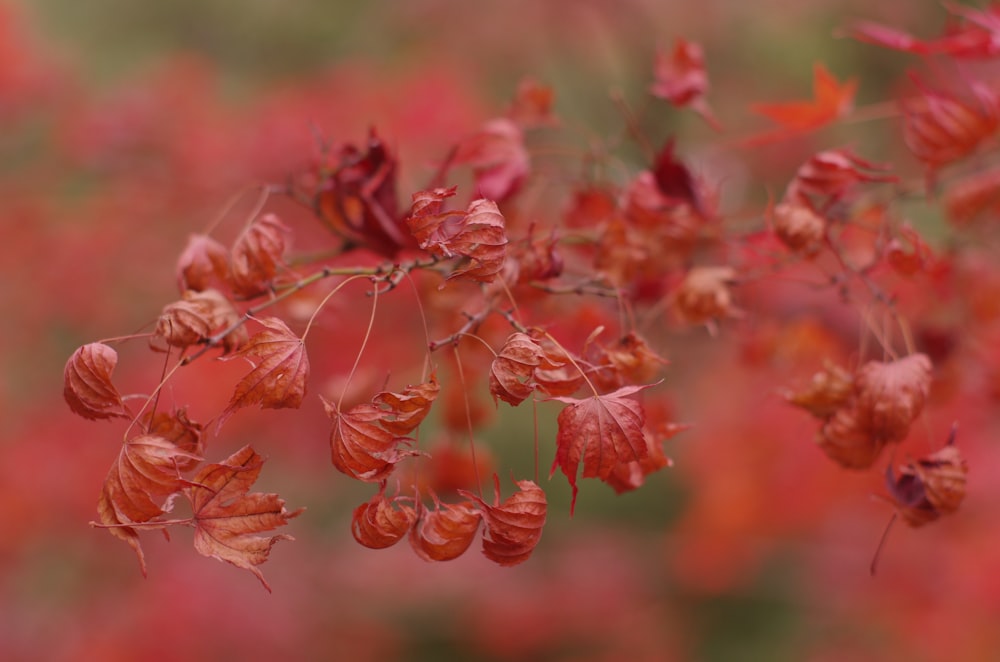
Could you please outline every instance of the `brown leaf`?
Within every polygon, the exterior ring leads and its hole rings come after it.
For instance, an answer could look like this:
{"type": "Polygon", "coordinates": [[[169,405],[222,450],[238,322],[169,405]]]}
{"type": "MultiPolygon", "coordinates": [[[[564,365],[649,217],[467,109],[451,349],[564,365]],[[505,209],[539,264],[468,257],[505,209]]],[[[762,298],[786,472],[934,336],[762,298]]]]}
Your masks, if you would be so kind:
{"type": "Polygon", "coordinates": [[[440,390],[436,377],[433,373],[428,382],[415,385],[409,385],[402,393],[388,392],[381,392],[373,398],[372,403],[384,412],[379,422],[388,432],[401,436],[408,434],[414,430],[423,420],[427,415],[440,390]]]}
{"type": "Polygon", "coordinates": [[[944,448],[928,456],[900,467],[900,476],[895,476],[891,467],[887,468],[886,478],[888,490],[900,514],[909,525],[917,527],[937,519],[942,515],[949,514],[957,510],[965,496],[966,486],[967,465],[954,443],[954,432],[944,448]]]}
{"type": "Polygon", "coordinates": [[[648,446],[643,433],[644,413],[640,403],[627,397],[651,386],[647,385],[624,386],[611,394],[595,395],[582,400],[568,397],[552,398],[569,404],[558,416],[557,450],[551,473],[558,467],[566,475],[572,489],[571,514],[574,508],[578,489],[576,483],[579,464],[583,461],[583,478],[596,477],[606,481],[618,464],[644,460],[648,454],[648,446]]]}
{"type": "Polygon", "coordinates": [[[414,452],[400,450],[399,446],[412,440],[392,433],[377,424],[386,416],[385,412],[370,404],[359,404],[342,413],[335,404],[323,399],[326,412],[333,422],[330,438],[332,463],[340,471],[361,481],[374,482],[382,480],[391,473],[396,463],[414,452]]]}
{"type": "MultiPolygon", "coordinates": [[[[203,444],[202,440],[203,426],[189,419],[185,409],[181,409],[171,412],[159,411],[151,415],[147,414],[141,419],[147,434],[161,437],[173,443],[181,450],[199,458],[203,457],[203,444]]],[[[186,471],[194,468],[200,459],[188,459],[178,456],[176,460],[179,471],[186,471]]]]}
{"type": "Polygon", "coordinates": [[[292,333],[281,319],[273,317],[258,320],[266,328],[250,338],[238,352],[226,358],[245,357],[254,367],[237,385],[230,402],[220,418],[220,425],[237,409],[253,404],[259,404],[261,408],[296,408],[300,406],[305,393],[309,369],[309,364],[303,341],[292,333]]]}
{"type": "Polygon", "coordinates": [[[352,517],[352,535],[363,546],[374,549],[382,549],[394,545],[405,536],[416,519],[417,515],[413,507],[400,502],[404,499],[398,496],[390,500],[385,497],[385,484],[383,481],[377,494],[369,501],[354,509],[352,517]]]}
{"type": "Polygon", "coordinates": [[[249,446],[245,446],[221,463],[207,465],[199,472],[185,491],[191,503],[195,526],[194,547],[200,554],[230,563],[253,573],[269,592],[270,588],[257,566],[265,562],[274,544],[280,540],[294,540],[289,534],[267,536],[255,535],[287,524],[288,520],[300,514],[303,509],[290,512],[286,510],[284,501],[277,494],[247,493],[260,473],[264,459],[249,446]]]}
{"type": "Polygon", "coordinates": [[[733,310],[732,294],[729,285],[735,280],[736,272],[732,267],[695,267],[689,271],[679,286],[673,293],[673,306],[683,320],[693,324],[705,323],[729,315],[733,310]]]}
{"type": "Polygon", "coordinates": [[[148,522],[171,510],[173,498],[183,487],[190,484],[179,474],[182,469],[200,461],[200,456],[181,448],[172,441],[154,434],[146,434],[127,441],[123,445],[116,462],[111,468],[105,480],[98,504],[99,523],[107,527],[110,533],[129,544],[136,552],[142,572],[146,574],[145,561],[136,529],[127,525],[148,522]]]}
{"type": "Polygon", "coordinates": [[[73,412],[85,418],[93,420],[120,417],[129,417],[118,391],[111,381],[111,376],[117,363],[118,353],[109,346],[102,343],[90,343],[77,349],[66,363],[64,370],[64,398],[73,412]]]}
{"type": "Polygon", "coordinates": [[[539,541],[546,518],[547,502],[544,491],[531,480],[515,481],[519,491],[500,504],[500,489],[498,477],[494,474],[495,497],[492,507],[476,495],[463,491],[459,492],[480,505],[485,528],[483,539],[483,552],[486,557],[502,566],[512,566],[526,561],[539,541]]]}
{"type": "Polygon", "coordinates": [[[854,394],[854,383],[853,376],[846,370],[832,363],[827,363],[822,371],[814,374],[808,386],[799,391],[787,393],[785,397],[790,403],[806,410],[817,418],[824,419],[831,417],[837,410],[846,405],[854,394]]]}
{"type": "Polygon", "coordinates": [[[251,297],[267,292],[280,266],[284,265],[285,235],[291,231],[275,214],[265,214],[254,220],[235,241],[232,249],[230,279],[234,292],[242,297],[251,297]]]}
{"type": "Polygon", "coordinates": [[[811,205],[806,202],[783,202],[775,206],[771,214],[772,224],[776,237],[790,250],[805,256],[812,256],[821,250],[827,229],[827,220],[813,209],[811,205]]]}
{"type": "Polygon", "coordinates": [[[418,556],[427,561],[447,561],[458,557],[469,548],[478,530],[482,517],[481,513],[468,501],[456,504],[442,504],[435,499],[435,510],[429,510],[418,504],[418,519],[411,529],[409,539],[412,547],[418,556]]]}
{"type": "Polygon", "coordinates": [[[867,469],[874,464],[885,445],[883,441],[875,437],[859,422],[857,410],[853,407],[847,407],[838,410],[826,421],[817,434],[816,441],[825,454],[843,467],[851,469],[867,469]]]}
{"type": "Polygon", "coordinates": [[[201,234],[191,234],[185,248],[179,257],[176,270],[179,291],[183,292],[188,290],[201,291],[211,286],[213,282],[224,282],[229,272],[229,253],[223,245],[209,236],[201,234]]]}
{"type": "Polygon", "coordinates": [[[930,388],[931,378],[931,363],[929,358],[922,354],[914,354],[895,361],[885,362],[871,361],[858,370],[855,380],[857,394],[856,415],[860,428],[882,442],[895,442],[904,439],[912,423],[920,413],[930,388]]]}
{"type": "Polygon", "coordinates": [[[452,253],[469,259],[468,265],[451,273],[449,279],[461,277],[480,282],[492,282],[502,269],[506,256],[507,239],[504,218],[494,201],[485,199],[478,199],[471,202],[459,230],[447,240],[446,247],[452,253]]]}

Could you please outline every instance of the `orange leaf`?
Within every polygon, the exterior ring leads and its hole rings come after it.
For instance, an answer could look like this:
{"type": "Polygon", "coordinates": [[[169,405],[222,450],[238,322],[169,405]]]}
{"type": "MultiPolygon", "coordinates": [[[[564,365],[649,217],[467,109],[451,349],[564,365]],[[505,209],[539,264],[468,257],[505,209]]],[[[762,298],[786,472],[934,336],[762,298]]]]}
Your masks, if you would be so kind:
{"type": "Polygon", "coordinates": [[[570,404],[558,415],[557,451],[550,475],[558,468],[566,475],[573,491],[571,513],[574,508],[578,489],[576,483],[579,464],[583,461],[583,478],[596,477],[606,481],[619,464],[643,460],[648,454],[648,446],[643,433],[644,413],[640,403],[627,397],[652,385],[632,385],[623,387],[610,394],[594,395],[583,400],[567,397],[552,398],[570,404]]]}
{"type": "Polygon", "coordinates": [[[402,393],[388,392],[381,392],[373,398],[372,403],[384,411],[379,421],[385,429],[394,434],[403,436],[410,433],[420,424],[427,415],[440,390],[436,377],[431,375],[430,380],[424,383],[408,386],[402,393]]]}
{"type": "Polygon", "coordinates": [[[442,504],[435,499],[437,507],[433,510],[428,510],[422,505],[418,507],[418,520],[410,530],[410,543],[417,555],[427,561],[447,561],[458,557],[469,548],[478,530],[482,517],[481,513],[471,506],[471,501],[457,504],[442,504]]]}
{"type": "Polygon", "coordinates": [[[796,131],[805,131],[818,128],[843,116],[851,111],[858,81],[852,78],[840,84],[821,63],[816,63],[814,67],[813,100],[755,104],[750,108],[753,112],[766,116],[785,129],[796,131]]]}
{"type": "Polygon", "coordinates": [[[233,246],[231,260],[231,281],[234,291],[241,296],[250,297],[266,292],[283,262],[283,256],[285,249],[285,236],[290,230],[275,214],[266,214],[259,217],[238,237],[233,246]]]}
{"type": "Polygon", "coordinates": [[[327,415],[334,421],[330,437],[332,463],[339,471],[362,481],[373,482],[383,480],[393,469],[395,464],[413,451],[400,451],[399,446],[412,440],[397,435],[377,425],[386,416],[385,412],[370,404],[359,404],[342,413],[337,405],[322,399],[327,415]]]}
{"type": "Polygon", "coordinates": [[[298,408],[304,397],[309,369],[309,364],[303,341],[292,333],[280,318],[270,317],[259,320],[265,329],[251,337],[241,349],[230,357],[244,356],[254,367],[237,385],[229,404],[220,419],[220,425],[237,409],[253,404],[259,404],[261,408],[298,408]]]}
{"type": "Polygon", "coordinates": [[[502,566],[512,566],[526,561],[539,541],[546,518],[547,502],[544,491],[531,480],[515,481],[519,491],[500,504],[500,489],[498,477],[494,474],[495,497],[493,506],[488,505],[479,496],[460,490],[460,493],[476,502],[481,506],[485,529],[483,540],[483,552],[486,557],[502,566]]]}
{"type": "Polygon", "coordinates": [[[285,509],[284,501],[277,494],[247,493],[258,476],[265,460],[249,446],[245,446],[221,463],[207,465],[197,475],[185,491],[191,503],[195,528],[194,547],[200,554],[230,563],[253,573],[269,592],[270,588],[257,566],[266,561],[274,544],[280,540],[294,540],[291,536],[284,534],[269,536],[255,535],[287,524],[288,520],[300,514],[303,509],[290,512],[285,509]]]}
{"type": "Polygon", "coordinates": [[[399,505],[398,509],[394,508],[402,499],[399,495],[390,500],[385,497],[385,482],[380,485],[379,492],[369,501],[355,508],[352,517],[352,535],[363,546],[374,549],[383,549],[396,544],[407,533],[417,517],[415,509],[407,505],[399,505]]]}
{"type": "Polygon", "coordinates": [[[137,531],[133,528],[124,525],[148,522],[171,510],[173,496],[190,483],[181,477],[179,470],[201,460],[199,456],[180,448],[173,442],[163,437],[150,434],[131,439],[124,443],[115,464],[111,468],[105,480],[98,504],[99,523],[107,526],[110,533],[129,544],[136,551],[142,572],[146,574],[144,556],[139,543],[137,531]]]}
{"type": "Polygon", "coordinates": [[[117,417],[129,417],[124,407],[120,394],[111,381],[111,376],[117,363],[118,353],[109,346],[102,343],[90,343],[77,349],[66,363],[64,371],[64,397],[72,411],[85,418],[93,420],[117,417]]]}
{"type": "Polygon", "coordinates": [[[526,334],[518,332],[510,335],[491,365],[489,380],[489,389],[496,403],[498,397],[514,407],[530,396],[536,385],[532,377],[536,368],[549,369],[557,368],[561,364],[552,362],[545,354],[541,346],[526,334]]]}

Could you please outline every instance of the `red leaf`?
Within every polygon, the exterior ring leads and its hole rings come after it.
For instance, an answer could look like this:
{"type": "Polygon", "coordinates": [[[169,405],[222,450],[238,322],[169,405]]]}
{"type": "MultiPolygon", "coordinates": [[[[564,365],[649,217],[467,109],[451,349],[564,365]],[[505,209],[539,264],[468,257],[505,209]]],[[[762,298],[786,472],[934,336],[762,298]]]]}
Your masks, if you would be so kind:
{"type": "Polygon", "coordinates": [[[571,513],[574,507],[578,489],[576,483],[579,464],[583,462],[583,478],[595,477],[606,481],[618,464],[643,460],[648,454],[648,446],[643,434],[644,413],[640,403],[627,397],[652,385],[624,386],[611,394],[595,395],[582,400],[568,397],[552,398],[570,404],[558,415],[557,450],[551,473],[559,467],[567,477],[573,491],[571,513]]]}
{"type": "Polygon", "coordinates": [[[281,319],[273,317],[258,320],[266,328],[250,338],[238,352],[227,358],[244,357],[255,367],[237,385],[230,402],[220,418],[220,425],[237,409],[253,404],[259,404],[261,408],[298,408],[304,397],[309,369],[309,364],[303,341],[292,333],[281,319]]]}
{"type": "Polygon", "coordinates": [[[412,547],[418,556],[427,561],[447,561],[458,557],[469,548],[478,530],[482,517],[481,513],[473,507],[471,501],[457,504],[441,504],[435,497],[435,510],[429,510],[418,504],[418,519],[411,529],[409,539],[412,547]]]}
{"type": "Polygon", "coordinates": [[[428,382],[415,385],[409,385],[402,393],[382,392],[376,395],[372,401],[373,405],[381,409],[383,413],[379,420],[381,424],[387,431],[400,436],[408,434],[418,427],[427,415],[440,390],[436,377],[433,373],[428,382]]]}
{"type": "Polygon", "coordinates": [[[269,592],[270,588],[257,566],[265,562],[274,544],[281,540],[294,540],[289,534],[267,536],[255,535],[287,524],[288,520],[300,514],[303,509],[290,512],[286,510],[284,501],[277,494],[247,493],[259,475],[264,461],[250,446],[245,446],[221,463],[207,465],[197,475],[185,491],[191,503],[195,528],[194,546],[199,553],[250,571],[257,577],[269,592]]]}
{"type": "Polygon", "coordinates": [[[416,511],[410,506],[399,503],[403,499],[398,496],[390,500],[385,497],[385,482],[380,485],[378,493],[369,501],[354,509],[352,517],[352,535],[363,546],[374,549],[383,549],[394,545],[403,538],[416,520],[416,511]],[[393,507],[398,504],[398,509],[393,507]]]}
{"type": "Polygon", "coordinates": [[[291,231],[275,214],[266,214],[255,219],[237,239],[232,250],[230,280],[234,291],[240,296],[251,297],[267,292],[280,267],[284,264],[283,257],[285,249],[285,235],[291,231]]]}
{"type": "Polygon", "coordinates": [[[547,502],[544,491],[531,480],[515,481],[519,491],[507,499],[501,504],[499,479],[494,473],[495,498],[492,506],[485,503],[479,496],[460,490],[460,493],[478,503],[481,507],[485,528],[483,539],[483,552],[486,557],[502,566],[512,566],[526,561],[539,541],[546,518],[547,502]]]}
{"type": "Polygon", "coordinates": [[[188,467],[202,459],[198,456],[179,447],[173,442],[158,435],[144,435],[124,442],[115,464],[111,468],[106,478],[98,504],[99,523],[107,527],[110,533],[129,544],[136,552],[142,572],[146,574],[144,555],[139,544],[138,533],[134,528],[122,525],[135,524],[148,522],[171,510],[173,496],[190,483],[180,476],[181,467],[188,467]]]}
{"type": "Polygon", "coordinates": [[[891,466],[887,468],[886,477],[887,486],[893,501],[902,517],[910,526],[917,527],[956,511],[966,495],[967,464],[954,442],[954,430],[946,446],[937,452],[901,467],[898,478],[893,472],[891,466]]]}
{"type": "Polygon", "coordinates": [[[554,125],[557,121],[552,112],[554,97],[552,88],[529,78],[521,81],[518,85],[515,96],[506,114],[508,118],[521,127],[526,128],[554,125]]]}
{"type": "Polygon", "coordinates": [[[670,54],[660,50],[657,53],[654,66],[654,81],[650,87],[650,93],[654,96],[668,101],[675,106],[690,107],[707,121],[714,129],[722,129],[704,98],[709,86],[701,45],[678,38],[670,54]]]}
{"type": "Polygon", "coordinates": [[[397,435],[376,424],[386,416],[385,412],[370,404],[359,404],[342,413],[336,404],[323,400],[326,412],[333,422],[330,439],[332,463],[340,471],[359,480],[370,482],[382,481],[403,457],[415,454],[411,451],[400,451],[399,446],[412,440],[397,435]]]}
{"type": "Polygon", "coordinates": [[[476,192],[481,197],[501,201],[514,194],[520,187],[530,168],[529,156],[525,148],[521,129],[511,119],[499,118],[487,122],[481,130],[461,141],[457,146],[450,163],[456,165],[468,165],[472,167],[475,178],[476,192]]]}
{"type": "Polygon", "coordinates": [[[102,343],[90,343],[77,349],[66,363],[64,370],[64,398],[73,412],[85,418],[93,420],[129,416],[125,409],[120,394],[111,381],[111,376],[117,363],[118,353],[109,346],[102,343]]]}
{"type": "Polygon", "coordinates": [[[535,369],[549,370],[559,367],[563,363],[556,363],[549,359],[540,345],[526,334],[518,332],[510,335],[492,363],[490,368],[489,389],[496,403],[497,397],[515,407],[529,396],[536,386],[533,378],[535,369]]]}
{"type": "Polygon", "coordinates": [[[765,116],[778,124],[784,129],[794,131],[807,131],[821,127],[847,114],[852,110],[857,84],[856,79],[849,79],[843,83],[838,82],[821,63],[816,63],[814,67],[813,100],[776,103],[762,103],[751,105],[751,111],[765,116]]]}
{"type": "Polygon", "coordinates": [[[920,55],[944,55],[957,58],[991,58],[1000,53],[1000,41],[996,38],[1000,30],[1000,8],[992,5],[983,11],[952,4],[944,3],[948,11],[967,20],[966,24],[959,26],[951,26],[947,33],[935,39],[920,39],[906,32],[874,22],[862,21],[856,23],[846,31],[846,35],[863,42],[920,55]]]}
{"type": "Polygon", "coordinates": [[[185,248],[179,257],[176,270],[178,286],[181,292],[188,290],[200,291],[208,288],[215,282],[224,282],[229,271],[229,253],[223,245],[209,236],[200,234],[191,234],[185,248]]]}

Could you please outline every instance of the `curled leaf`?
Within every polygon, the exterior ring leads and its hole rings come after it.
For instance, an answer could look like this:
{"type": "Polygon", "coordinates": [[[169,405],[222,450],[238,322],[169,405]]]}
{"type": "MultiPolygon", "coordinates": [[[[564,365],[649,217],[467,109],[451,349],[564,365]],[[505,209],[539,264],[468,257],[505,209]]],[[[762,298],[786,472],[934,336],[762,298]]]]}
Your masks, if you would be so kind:
{"type": "Polygon", "coordinates": [[[230,280],[234,290],[239,296],[252,297],[266,292],[277,274],[279,266],[284,265],[283,256],[286,246],[285,237],[291,230],[274,214],[265,214],[255,219],[237,239],[232,248],[230,280]]]}
{"type": "Polygon", "coordinates": [[[281,319],[273,317],[258,320],[265,328],[251,337],[239,351],[227,358],[245,357],[254,368],[238,383],[227,407],[220,419],[220,425],[237,409],[253,404],[258,404],[263,408],[296,408],[300,406],[306,390],[306,382],[309,371],[309,364],[303,341],[293,333],[281,319]]]}
{"type": "MultiPolygon", "coordinates": [[[[182,348],[207,341],[213,333],[235,327],[241,316],[231,302],[220,291],[210,288],[202,291],[187,290],[182,295],[181,300],[171,303],[164,307],[158,320],[154,334],[164,339],[168,345],[182,348]]],[[[244,326],[233,329],[221,340],[226,352],[236,349],[246,342],[248,335],[244,326]]]]}
{"type": "Polygon", "coordinates": [[[435,499],[435,510],[428,510],[424,505],[418,505],[418,518],[415,524],[411,527],[409,539],[412,547],[418,556],[427,561],[445,561],[454,559],[461,555],[469,548],[478,530],[482,517],[481,513],[468,501],[456,504],[443,504],[435,499]]]}
{"type": "Polygon", "coordinates": [[[498,397],[513,406],[518,405],[531,394],[535,387],[533,376],[535,369],[553,369],[560,365],[549,360],[541,346],[525,333],[517,332],[510,335],[491,364],[489,380],[489,389],[496,403],[498,397]]]}
{"type": "Polygon", "coordinates": [[[111,381],[112,374],[117,363],[118,355],[114,349],[104,343],[91,343],[82,346],[75,351],[66,363],[64,370],[64,397],[71,410],[82,417],[93,420],[129,416],[125,409],[120,394],[111,381]]]}
{"type": "Polygon", "coordinates": [[[415,385],[409,385],[402,393],[388,392],[381,392],[372,399],[372,404],[384,411],[379,420],[382,426],[391,433],[400,436],[408,434],[418,427],[428,413],[440,390],[436,377],[432,374],[429,381],[415,385]]]}
{"type": "Polygon", "coordinates": [[[931,380],[931,363],[929,358],[922,354],[914,354],[895,361],[885,362],[871,361],[860,368],[855,379],[857,391],[856,415],[859,427],[878,440],[886,442],[900,441],[907,435],[910,425],[919,414],[929,392],[931,380]]]}
{"type": "Polygon", "coordinates": [[[772,225],[776,236],[791,251],[807,256],[815,255],[821,248],[827,229],[827,220],[817,213],[810,204],[782,202],[775,207],[772,212],[772,225]]]}
{"type": "Polygon", "coordinates": [[[401,497],[397,496],[390,500],[385,497],[385,482],[380,485],[378,493],[370,500],[354,509],[352,516],[352,533],[357,542],[366,547],[374,549],[382,549],[394,545],[405,536],[416,519],[416,511],[412,507],[401,502],[401,497]]]}
{"type": "Polygon", "coordinates": [[[843,408],[836,411],[833,416],[826,421],[817,434],[816,441],[823,452],[831,459],[843,467],[851,469],[867,469],[873,465],[884,447],[884,441],[870,434],[859,421],[856,408],[843,408]]]}
{"type": "Polygon", "coordinates": [[[249,446],[245,446],[220,463],[207,465],[197,474],[185,491],[191,503],[195,529],[194,546],[199,553],[247,570],[254,574],[269,592],[270,588],[258,567],[268,559],[271,548],[280,540],[294,540],[290,535],[282,534],[267,536],[256,535],[284,525],[301,513],[303,509],[290,512],[285,508],[285,502],[277,494],[249,493],[250,488],[259,476],[264,460],[249,446]]]}
{"type": "Polygon", "coordinates": [[[735,280],[736,272],[732,267],[695,267],[689,271],[681,283],[673,293],[673,306],[682,319],[693,324],[706,323],[730,315],[733,311],[733,304],[730,286],[735,280]]]}
{"type": "Polygon", "coordinates": [[[910,526],[917,527],[937,519],[943,515],[952,513],[959,507],[965,496],[966,486],[967,464],[953,442],[954,431],[946,446],[930,455],[900,467],[900,474],[896,477],[891,467],[887,468],[886,479],[888,489],[892,499],[903,518],[910,526]]]}
{"type": "Polygon", "coordinates": [[[821,372],[814,374],[808,386],[799,391],[787,393],[785,397],[792,404],[802,408],[818,418],[825,419],[830,417],[839,409],[847,404],[854,393],[854,380],[852,375],[846,370],[828,361],[821,372]]]}
{"type": "Polygon", "coordinates": [[[655,97],[664,99],[679,107],[689,107],[699,114],[715,129],[721,128],[704,98],[709,86],[707,74],[705,70],[703,51],[699,44],[678,38],[670,52],[661,50],[657,52],[654,67],[654,81],[650,87],[650,93],[655,97]]]}
{"type": "Polygon", "coordinates": [[[463,139],[456,147],[450,163],[457,165],[467,165],[472,166],[477,193],[484,198],[502,201],[515,193],[520,187],[530,169],[530,158],[524,144],[522,131],[513,120],[505,118],[497,118],[488,122],[477,132],[463,139]]]}
{"type": "Polygon", "coordinates": [[[184,292],[188,290],[199,291],[205,290],[215,282],[224,282],[229,272],[229,253],[221,243],[207,235],[201,234],[190,234],[187,245],[179,257],[176,269],[179,291],[184,292]]]}
{"type": "Polygon", "coordinates": [[[492,506],[476,495],[463,491],[462,494],[480,505],[484,523],[483,552],[486,557],[502,566],[512,566],[526,561],[539,541],[546,518],[547,504],[545,492],[531,480],[515,481],[519,491],[501,503],[499,479],[494,473],[495,498],[492,506]]]}
{"type": "Polygon", "coordinates": [[[411,442],[408,438],[397,435],[377,425],[387,414],[371,404],[359,404],[344,412],[340,411],[337,405],[323,399],[326,412],[333,422],[330,438],[332,464],[340,471],[361,481],[374,482],[382,480],[391,473],[396,463],[414,452],[400,450],[400,445],[411,442]]]}

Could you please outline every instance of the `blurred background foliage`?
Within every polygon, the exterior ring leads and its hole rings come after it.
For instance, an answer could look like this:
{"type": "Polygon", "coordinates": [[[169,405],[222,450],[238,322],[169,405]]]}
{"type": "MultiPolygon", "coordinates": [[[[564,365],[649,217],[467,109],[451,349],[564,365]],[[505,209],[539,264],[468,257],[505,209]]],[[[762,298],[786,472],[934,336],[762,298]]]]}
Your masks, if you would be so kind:
{"type": "MultiPolygon", "coordinates": [[[[936,3],[789,0],[622,0],[371,0],[174,0],[170,2],[34,0],[0,4],[0,74],[0,178],[3,286],[0,501],[6,531],[0,542],[0,657],[6,660],[173,660],[270,659],[433,660],[973,660],[1000,645],[995,626],[1000,589],[988,555],[1000,549],[997,532],[984,532],[990,489],[962,515],[928,531],[896,531],[881,576],[870,580],[866,566],[889,510],[871,499],[879,480],[837,471],[811,445],[813,426],[773,395],[783,379],[807,374],[838,337],[805,313],[737,342],[720,343],[695,330],[659,348],[670,361],[665,386],[678,419],[697,426],[666,444],[678,466],[653,475],[643,489],[621,496],[584,480],[575,518],[568,517],[568,489],[560,479],[546,484],[552,505],[543,540],[529,564],[497,569],[474,552],[448,564],[425,565],[404,546],[375,553],[357,546],[349,535],[350,510],[371,495],[326,466],[326,423],[321,411],[249,413],[227,426],[226,437],[252,443],[270,457],[258,487],[309,508],[290,528],[298,541],[279,545],[264,570],[276,592],[269,596],[246,574],[195,555],[184,531],[169,542],[147,536],[150,576],[143,581],[127,547],[87,525],[118,434],[72,418],[60,398],[62,364],[78,344],[143,326],[174,294],[173,262],[188,233],[202,229],[230,196],[263,177],[277,177],[309,157],[312,124],[335,141],[359,141],[373,125],[400,151],[405,185],[416,188],[449,144],[501,110],[526,75],[555,87],[557,112],[581,154],[586,145],[623,132],[623,119],[608,94],[617,89],[641,115],[654,143],[676,133],[682,153],[748,190],[737,204],[778,191],[809,152],[849,141],[868,158],[894,156],[900,145],[882,125],[834,129],[813,141],[718,162],[718,137],[695,116],[652,104],[646,93],[654,51],[680,36],[703,44],[712,87],[709,97],[723,123],[737,133],[763,126],[747,109],[751,102],[808,98],[814,61],[824,62],[838,78],[860,77],[859,105],[891,99],[906,59],[833,36],[846,21],[863,16],[929,35],[944,21],[936,3]],[[746,360],[762,350],[768,359],[747,367],[746,360]]],[[[501,406],[501,423],[483,434],[500,467],[530,467],[531,421],[501,406]]],[[[622,156],[633,170],[641,166],[641,151],[626,145],[622,156]]],[[[552,438],[552,417],[542,423],[542,440],[552,438]]],[[[226,399],[206,384],[204,398],[226,399]]],[[[543,444],[543,474],[553,449],[543,444]]]]}

